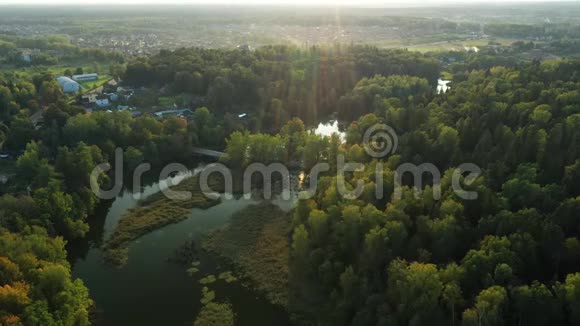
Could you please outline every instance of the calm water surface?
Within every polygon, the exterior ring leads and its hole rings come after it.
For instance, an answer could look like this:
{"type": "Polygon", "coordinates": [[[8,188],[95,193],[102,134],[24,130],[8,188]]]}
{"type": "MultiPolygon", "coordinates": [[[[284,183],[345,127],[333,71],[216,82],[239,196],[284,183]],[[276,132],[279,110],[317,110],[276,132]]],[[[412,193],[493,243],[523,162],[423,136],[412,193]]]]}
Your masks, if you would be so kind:
{"type": "MultiPolygon", "coordinates": [[[[226,200],[219,204],[206,210],[193,209],[188,219],[159,229],[136,240],[129,247],[129,259],[127,264],[121,268],[116,268],[103,263],[101,248],[104,239],[112,233],[120,218],[128,209],[137,205],[137,201],[131,192],[126,191],[111,202],[103,204],[91,222],[91,232],[85,241],[72,244],[68,248],[74,276],[80,278],[84,281],[97,305],[97,323],[104,325],[191,325],[200,309],[201,286],[198,280],[210,274],[216,275],[229,269],[216,258],[204,253],[199,253],[200,271],[193,276],[189,276],[185,270],[189,267],[167,261],[178,248],[189,240],[198,241],[204,233],[224,225],[234,213],[256,202],[248,199],[226,200]]],[[[236,325],[289,325],[288,314],[280,307],[271,305],[261,296],[237,282],[229,284],[219,280],[207,287],[216,292],[216,300],[229,302],[236,314],[236,325]]],[[[164,182],[151,184],[142,190],[143,195],[151,194],[166,186],[164,182]]],[[[175,176],[175,181],[196,173],[194,170],[182,175],[175,176]]]]}
{"type": "Polygon", "coordinates": [[[446,93],[451,87],[446,84],[452,82],[448,80],[438,79],[437,93],[446,93]]]}

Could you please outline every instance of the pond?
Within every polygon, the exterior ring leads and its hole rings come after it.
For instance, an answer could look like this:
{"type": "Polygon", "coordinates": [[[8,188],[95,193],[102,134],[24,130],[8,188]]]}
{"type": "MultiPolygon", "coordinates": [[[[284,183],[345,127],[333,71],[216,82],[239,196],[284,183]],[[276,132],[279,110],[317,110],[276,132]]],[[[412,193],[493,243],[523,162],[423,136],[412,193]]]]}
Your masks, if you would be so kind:
{"type": "MultiPolygon", "coordinates": [[[[200,279],[210,274],[216,275],[229,269],[217,258],[200,251],[198,257],[200,263],[199,272],[191,276],[185,271],[189,266],[167,261],[182,244],[193,241],[197,243],[202,235],[210,230],[224,225],[234,213],[256,202],[250,199],[225,200],[217,205],[205,210],[192,209],[190,217],[181,222],[163,227],[144,236],[131,243],[129,247],[129,259],[126,265],[120,268],[103,263],[101,247],[103,240],[111,234],[120,218],[128,209],[137,205],[137,201],[131,192],[126,191],[111,202],[104,203],[91,223],[91,232],[85,241],[71,244],[68,249],[75,279],[80,277],[89,289],[91,297],[96,301],[97,311],[96,324],[109,325],[191,325],[201,307],[200,299],[203,286],[198,283],[200,279]]],[[[216,301],[221,302],[229,302],[236,315],[236,325],[289,325],[289,317],[283,308],[272,305],[261,296],[238,282],[229,283],[219,280],[207,287],[216,292],[216,301]]],[[[141,193],[150,196],[166,184],[162,181],[145,187],[141,193]]],[[[196,169],[184,174],[174,176],[175,181],[196,174],[200,169],[196,169]]]]}
{"type": "Polygon", "coordinates": [[[446,93],[451,87],[446,85],[452,81],[448,80],[438,79],[437,92],[438,94],[442,93],[446,93]]]}
{"type": "Polygon", "coordinates": [[[345,132],[341,132],[339,122],[338,120],[333,120],[335,121],[331,121],[320,123],[319,124],[315,130],[314,128],[314,133],[318,135],[330,137],[333,133],[337,133],[343,141],[345,138],[345,132]]]}

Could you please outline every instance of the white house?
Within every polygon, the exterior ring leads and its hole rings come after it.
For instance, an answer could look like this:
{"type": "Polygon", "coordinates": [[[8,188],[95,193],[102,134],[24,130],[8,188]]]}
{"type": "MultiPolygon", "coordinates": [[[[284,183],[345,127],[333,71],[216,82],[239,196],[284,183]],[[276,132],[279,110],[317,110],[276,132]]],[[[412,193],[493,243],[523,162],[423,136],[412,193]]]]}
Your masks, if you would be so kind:
{"type": "Polygon", "coordinates": [[[82,82],[83,81],[91,81],[98,80],[98,74],[94,73],[92,73],[90,74],[76,75],[72,76],[72,79],[76,81],[82,82]]]}
{"type": "Polygon", "coordinates": [[[80,89],[80,85],[75,81],[67,77],[63,76],[56,78],[59,83],[61,86],[64,93],[71,93],[78,92],[80,89]]]}

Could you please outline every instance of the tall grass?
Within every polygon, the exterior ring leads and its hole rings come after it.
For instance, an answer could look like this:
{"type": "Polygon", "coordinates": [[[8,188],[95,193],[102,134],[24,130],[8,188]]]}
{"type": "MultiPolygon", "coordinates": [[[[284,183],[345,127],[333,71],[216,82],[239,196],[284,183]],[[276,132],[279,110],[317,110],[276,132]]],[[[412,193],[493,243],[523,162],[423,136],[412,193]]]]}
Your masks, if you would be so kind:
{"type": "MultiPolygon", "coordinates": [[[[213,206],[219,203],[219,200],[213,200],[205,197],[199,188],[198,177],[192,177],[182,181],[181,183],[171,188],[174,191],[187,191],[191,193],[191,198],[187,198],[169,199],[160,192],[152,195],[139,203],[139,206],[131,209],[121,218],[116,228],[110,237],[105,243],[103,247],[103,254],[106,261],[117,266],[122,266],[127,262],[128,256],[128,247],[130,242],[148,233],[167,225],[179,222],[187,218],[193,208],[198,208],[205,209],[213,206]]],[[[219,185],[211,182],[218,182],[210,180],[210,186],[215,190],[219,185]]]]}
{"type": "Polygon", "coordinates": [[[231,262],[236,266],[238,274],[250,280],[258,291],[263,292],[270,302],[286,307],[288,303],[289,263],[289,236],[291,228],[291,218],[277,207],[271,204],[265,203],[257,205],[252,205],[234,215],[228,225],[207,235],[203,242],[203,248],[208,251],[217,254],[231,262]]]}

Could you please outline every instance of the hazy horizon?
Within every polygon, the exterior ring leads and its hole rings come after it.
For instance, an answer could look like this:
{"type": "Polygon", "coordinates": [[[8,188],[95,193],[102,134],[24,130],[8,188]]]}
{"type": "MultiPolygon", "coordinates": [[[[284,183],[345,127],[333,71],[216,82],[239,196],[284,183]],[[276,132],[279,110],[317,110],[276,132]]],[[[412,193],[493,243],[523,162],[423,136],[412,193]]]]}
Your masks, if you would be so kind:
{"type": "Polygon", "coordinates": [[[276,1],[266,0],[171,0],[164,1],[160,0],[86,0],[84,1],[74,0],[0,0],[0,5],[21,6],[32,6],[36,5],[49,6],[88,6],[135,5],[200,5],[209,6],[213,5],[220,6],[258,6],[262,5],[275,6],[319,6],[326,7],[341,6],[364,7],[427,7],[451,5],[480,5],[484,4],[495,5],[534,3],[549,3],[553,2],[570,3],[576,3],[579,1],[567,0],[514,0],[504,1],[500,0],[474,1],[444,0],[413,0],[409,1],[391,0],[311,0],[280,0],[276,1]]]}

